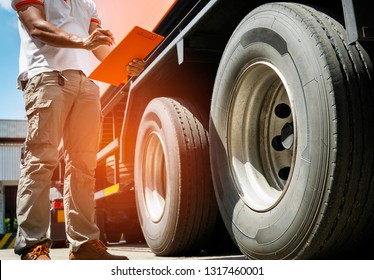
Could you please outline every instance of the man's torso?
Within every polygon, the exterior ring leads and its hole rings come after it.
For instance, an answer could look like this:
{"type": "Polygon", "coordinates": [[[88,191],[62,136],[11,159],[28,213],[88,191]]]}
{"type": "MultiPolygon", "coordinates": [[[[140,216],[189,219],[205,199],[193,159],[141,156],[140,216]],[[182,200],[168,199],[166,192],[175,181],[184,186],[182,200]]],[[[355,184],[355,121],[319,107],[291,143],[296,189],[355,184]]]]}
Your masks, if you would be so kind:
{"type": "MultiPolygon", "coordinates": [[[[19,80],[26,80],[42,72],[51,71],[61,71],[69,69],[81,70],[87,75],[92,71],[91,67],[90,53],[82,49],[60,48],[54,47],[40,42],[35,39],[31,38],[22,23],[19,23],[19,28],[21,40],[20,63],[20,73],[19,80]]],[[[21,4],[25,4],[32,2],[44,7],[45,15],[47,21],[68,33],[76,35],[83,38],[87,37],[91,21],[99,22],[94,2],[90,0],[56,0],[32,1],[28,0],[22,1],[12,0],[14,7],[21,4]]]]}

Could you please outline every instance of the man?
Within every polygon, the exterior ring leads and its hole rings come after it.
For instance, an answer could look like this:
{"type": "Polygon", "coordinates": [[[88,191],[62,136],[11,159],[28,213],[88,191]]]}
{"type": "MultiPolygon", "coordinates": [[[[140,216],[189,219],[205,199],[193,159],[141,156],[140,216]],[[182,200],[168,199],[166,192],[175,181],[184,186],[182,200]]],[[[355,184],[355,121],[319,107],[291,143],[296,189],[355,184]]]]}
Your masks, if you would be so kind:
{"type": "MultiPolygon", "coordinates": [[[[86,76],[91,72],[90,57],[91,50],[100,61],[106,56],[115,42],[111,31],[101,28],[95,5],[92,0],[12,0],[12,6],[19,16],[19,29],[21,41],[19,86],[24,92],[25,107],[28,121],[28,131],[26,140],[25,160],[21,170],[17,200],[17,216],[19,227],[15,247],[15,253],[20,255],[22,259],[50,259],[49,252],[51,241],[47,233],[49,225],[49,191],[52,173],[58,161],[58,149],[61,139],[63,140],[65,163],[64,202],[67,238],[70,244],[69,259],[128,259],[123,256],[115,256],[108,253],[106,248],[99,239],[99,230],[94,221],[94,171],[96,167],[96,157],[99,141],[99,133],[101,122],[101,113],[98,86],[86,76]]],[[[131,76],[139,75],[144,68],[144,61],[134,59],[127,68],[131,76]]]]}

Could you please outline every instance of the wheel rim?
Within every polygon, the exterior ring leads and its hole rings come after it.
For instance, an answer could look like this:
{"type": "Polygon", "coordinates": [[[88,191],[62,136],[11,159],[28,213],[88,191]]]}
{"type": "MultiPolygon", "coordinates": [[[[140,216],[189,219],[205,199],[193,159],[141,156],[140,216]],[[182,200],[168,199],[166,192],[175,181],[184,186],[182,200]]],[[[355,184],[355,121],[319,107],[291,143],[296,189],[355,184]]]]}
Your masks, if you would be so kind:
{"type": "Polygon", "coordinates": [[[144,151],[142,167],[143,194],[146,207],[152,221],[156,222],[160,221],[165,210],[166,198],[166,168],[164,152],[160,136],[157,132],[152,132],[147,139],[144,151]]]}
{"type": "Polygon", "coordinates": [[[280,71],[273,65],[265,61],[259,61],[244,67],[234,84],[230,106],[228,128],[228,152],[231,171],[239,193],[246,204],[252,209],[260,212],[269,210],[278,204],[287,189],[292,174],[294,162],[294,152],[296,145],[296,126],[293,116],[293,108],[289,98],[289,92],[286,86],[285,80],[280,71]]]}

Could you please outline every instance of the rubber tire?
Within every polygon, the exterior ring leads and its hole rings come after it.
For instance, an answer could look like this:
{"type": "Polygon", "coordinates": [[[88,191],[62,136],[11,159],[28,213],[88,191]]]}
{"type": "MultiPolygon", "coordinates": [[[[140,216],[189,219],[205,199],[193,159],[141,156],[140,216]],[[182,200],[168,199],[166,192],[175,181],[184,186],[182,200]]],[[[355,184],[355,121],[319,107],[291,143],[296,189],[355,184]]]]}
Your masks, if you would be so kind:
{"type": "MultiPolygon", "coordinates": [[[[211,107],[210,140],[212,175],[220,212],[227,228],[242,252],[250,258],[259,259],[362,258],[363,247],[372,256],[371,250],[365,247],[373,231],[373,203],[374,199],[373,176],[373,130],[372,65],[370,59],[359,44],[348,46],[344,28],[333,19],[307,6],[289,3],[276,3],[260,6],[247,15],[236,29],[226,47],[220,63],[215,82],[211,107]],[[267,208],[258,209],[250,203],[251,199],[245,195],[246,188],[253,187],[263,188],[266,183],[258,181],[256,186],[239,185],[230,152],[236,147],[229,146],[234,140],[230,139],[233,104],[236,100],[234,95],[239,78],[248,66],[260,61],[264,61],[280,71],[284,77],[296,129],[291,171],[279,199],[267,208]]],[[[252,113],[246,118],[237,120],[243,135],[247,134],[249,139],[257,139],[259,149],[265,144],[260,131],[245,124],[258,117],[258,128],[264,120],[252,113]]],[[[247,90],[249,97],[256,90],[255,86],[247,90]]],[[[256,147],[248,147],[250,164],[250,155],[256,147]]]]}
{"type": "Polygon", "coordinates": [[[191,104],[184,100],[167,98],[156,98],[149,103],[142,117],[137,137],[135,157],[135,184],[137,211],[144,236],[149,247],[156,255],[165,256],[188,255],[198,253],[207,239],[212,233],[218,211],[210,173],[208,135],[208,115],[204,121],[204,116],[191,104]],[[149,196],[145,194],[158,192],[163,198],[149,196]],[[155,203],[161,204],[160,209],[155,210],[155,203]],[[146,192],[152,188],[157,188],[157,191],[146,192]]]}

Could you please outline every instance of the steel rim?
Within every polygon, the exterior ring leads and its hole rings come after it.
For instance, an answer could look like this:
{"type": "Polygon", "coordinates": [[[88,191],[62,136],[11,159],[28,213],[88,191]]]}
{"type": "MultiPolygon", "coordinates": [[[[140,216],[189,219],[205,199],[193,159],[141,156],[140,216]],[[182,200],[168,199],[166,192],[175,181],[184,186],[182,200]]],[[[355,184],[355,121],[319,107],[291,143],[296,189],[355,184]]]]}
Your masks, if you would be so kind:
{"type": "Polygon", "coordinates": [[[295,158],[296,136],[296,125],[293,115],[294,110],[289,98],[290,94],[287,88],[285,79],[277,68],[267,61],[258,61],[244,67],[234,84],[229,110],[228,127],[228,152],[230,168],[238,191],[245,203],[252,209],[260,212],[270,210],[278,204],[288,187],[292,175],[295,158]]]}

